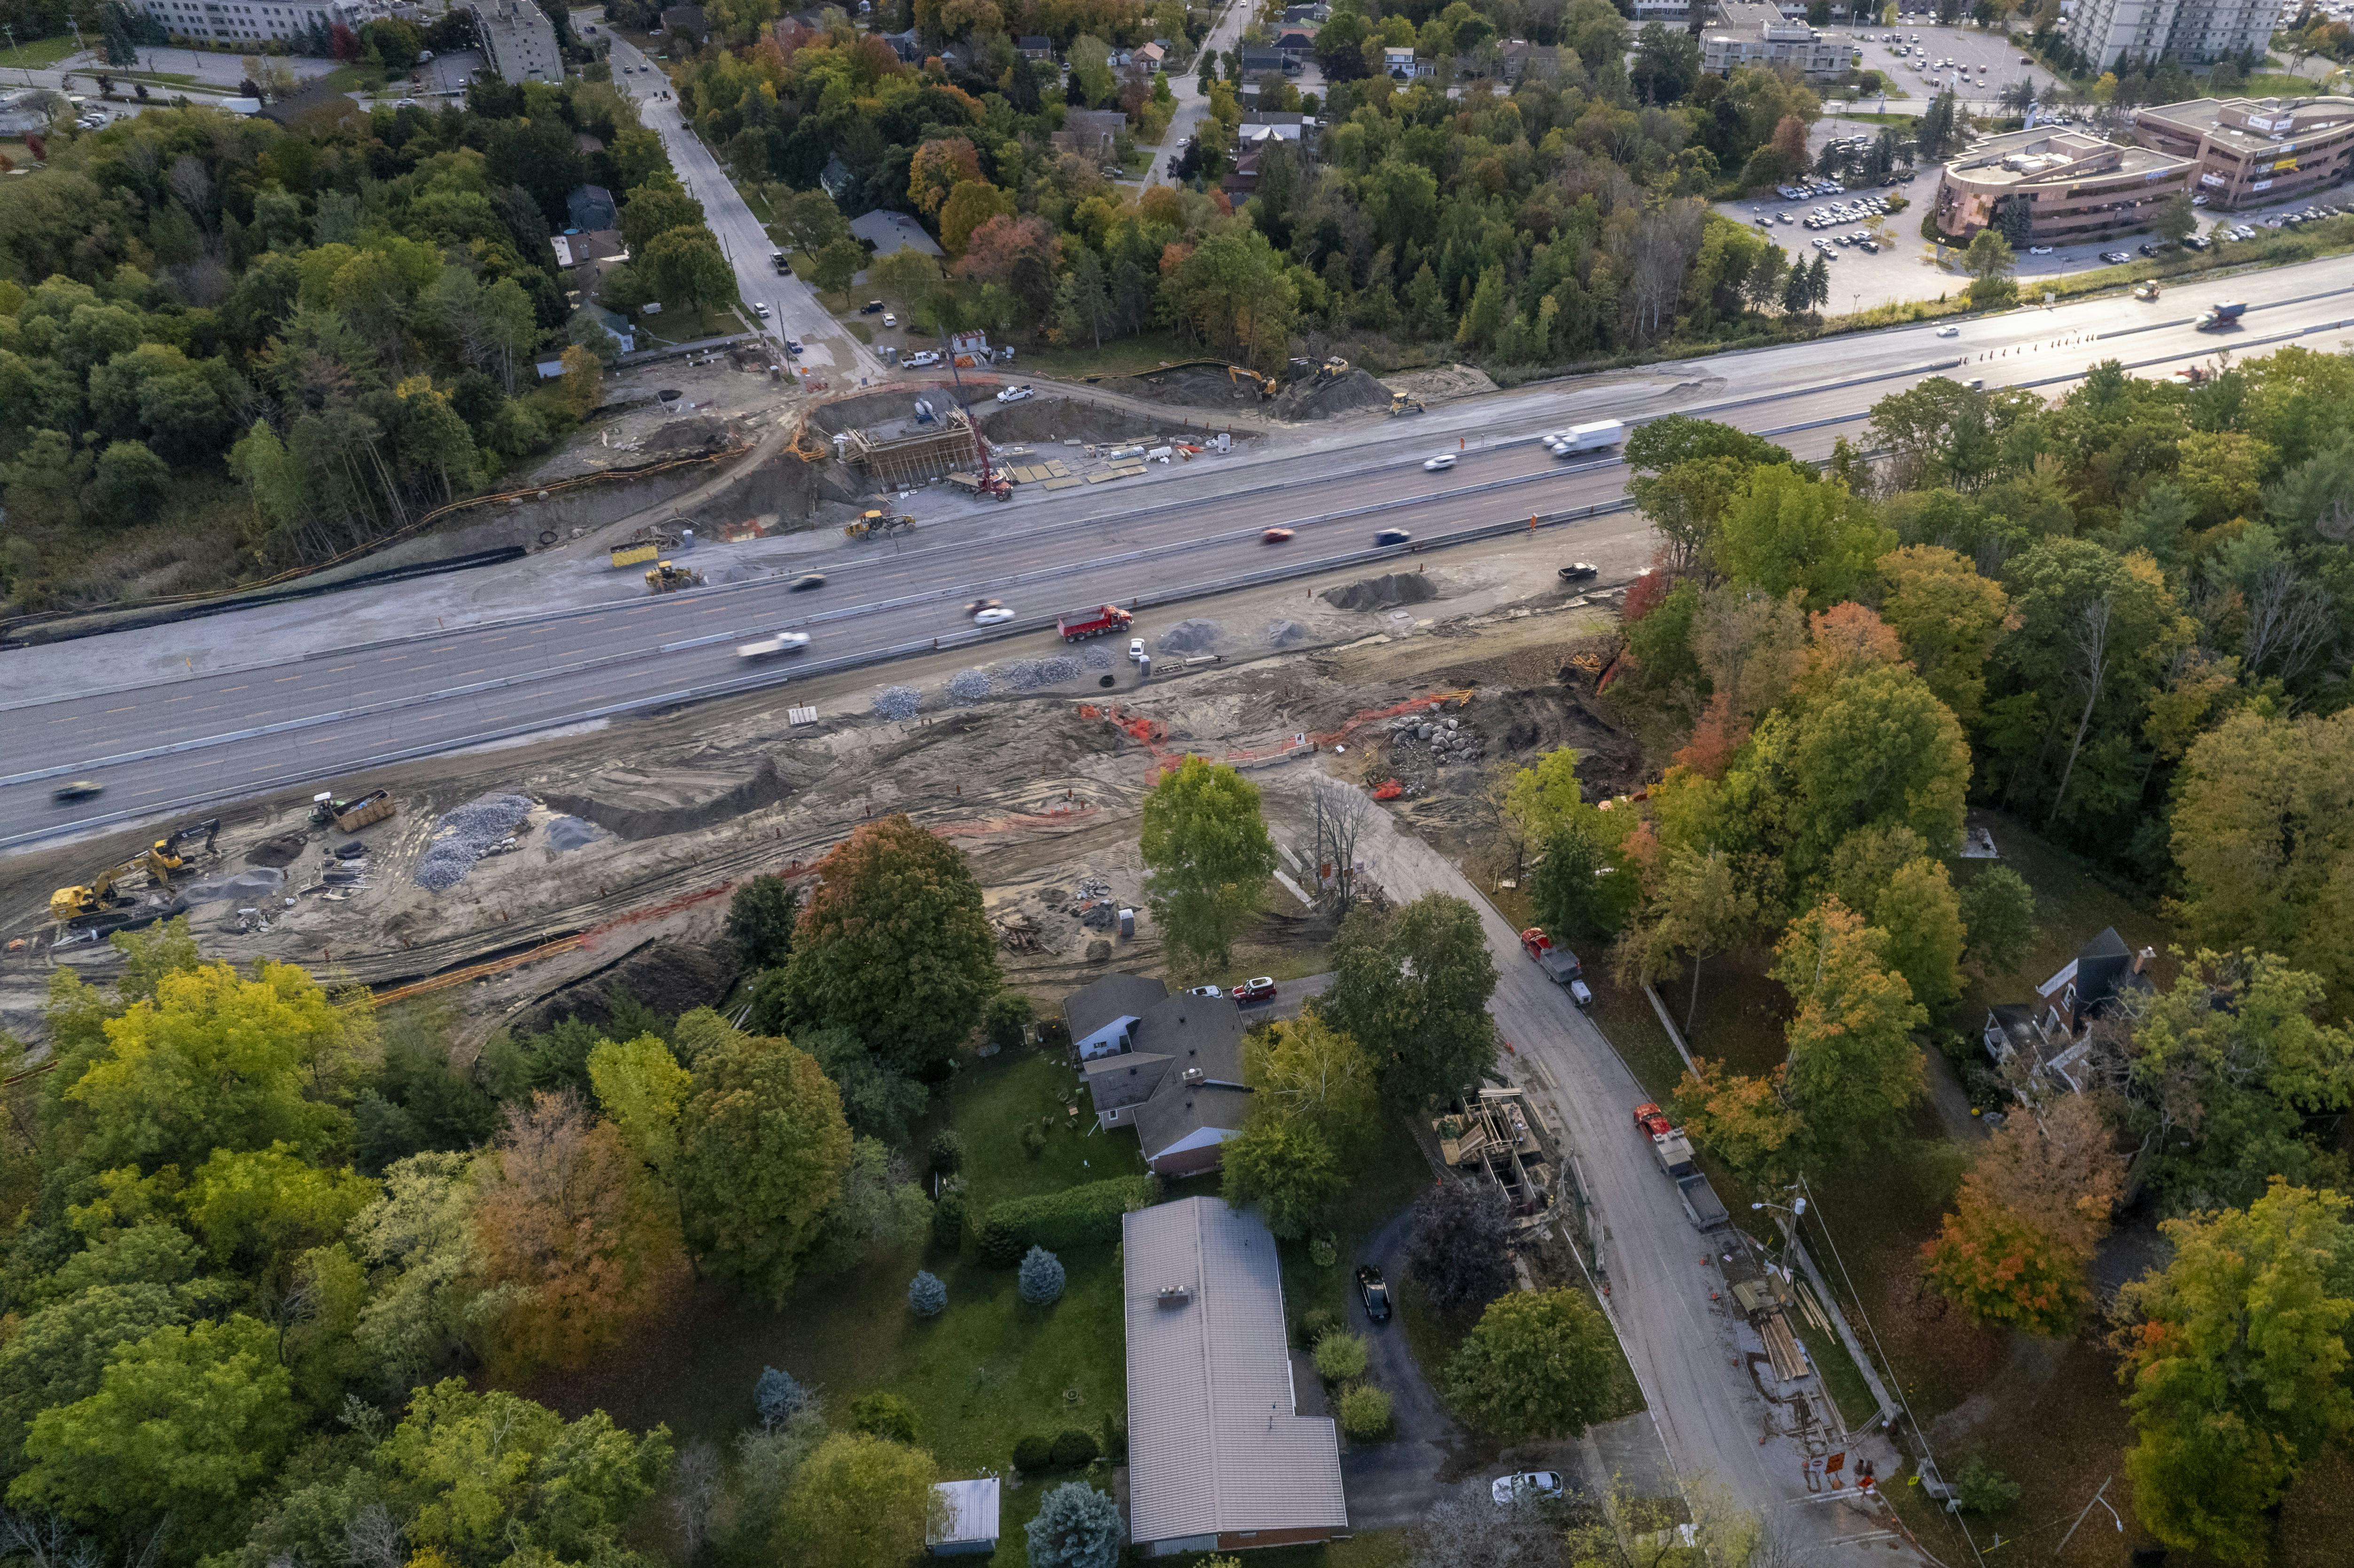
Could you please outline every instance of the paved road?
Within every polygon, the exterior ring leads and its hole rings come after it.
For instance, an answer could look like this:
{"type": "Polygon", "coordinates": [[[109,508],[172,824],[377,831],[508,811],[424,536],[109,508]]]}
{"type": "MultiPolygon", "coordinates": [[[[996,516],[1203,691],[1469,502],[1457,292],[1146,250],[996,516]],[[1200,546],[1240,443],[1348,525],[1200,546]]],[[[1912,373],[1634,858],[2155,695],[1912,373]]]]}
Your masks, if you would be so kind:
{"type": "MultiPolygon", "coordinates": [[[[1875,1523],[1840,1503],[1808,1502],[1795,1408],[1766,1400],[1746,1368],[1760,1342],[1727,1305],[1709,1298],[1721,1281],[1710,1245],[1688,1224],[1672,1186],[1658,1174],[1628,1118],[1628,1108],[1647,1097],[1598,1028],[1519,952],[1514,933],[1451,862],[1426,843],[1404,834],[1387,812],[1373,813],[1359,851],[1391,897],[1404,901],[1435,891],[1468,899],[1479,911],[1500,977],[1489,1009],[1515,1054],[1505,1057],[1504,1071],[1544,1099],[1578,1158],[1606,1234],[1604,1251],[1613,1319],[1662,1440],[1685,1487],[1711,1482],[1770,1522],[1808,1564],[1883,1562],[1888,1549],[1875,1523]]],[[[1893,1449],[1870,1438],[1840,1446],[1874,1457],[1882,1475],[1895,1474],[1893,1449]]]]}
{"type": "MultiPolygon", "coordinates": [[[[1376,526],[1408,529],[1417,552],[1499,522],[1612,503],[1623,493],[1625,470],[1611,458],[1561,463],[1533,436],[1615,396],[1623,413],[1698,410],[1775,436],[1803,455],[1821,455],[1839,433],[1858,434],[1871,402],[1938,367],[1998,384],[2067,378],[2103,357],[2172,362],[2290,337],[2333,346],[2354,308],[2354,260],[2341,260],[2232,282],[2254,307],[2237,334],[2197,334],[2168,304],[2150,318],[2178,323],[2102,342],[2086,335],[2126,314],[2115,301],[1974,322],[1950,341],[1916,328],[1677,366],[1688,392],[1661,379],[1647,396],[1576,382],[1469,400],[1411,428],[1380,419],[1252,460],[1202,460],[1152,482],[1122,482],[1119,499],[1087,489],[970,513],[885,546],[851,546],[835,536],[796,535],[742,559],[773,576],[659,599],[626,596],[580,610],[536,610],[519,594],[508,616],[375,647],[332,629],[266,662],[175,679],[176,649],[235,635],[231,617],[11,653],[0,666],[0,705],[13,709],[8,775],[0,778],[0,850],[141,813],[326,780],[365,765],[694,697],[727,680],[786,680],[791,661],[757,666],[737,656],[737,643],[781,629],[807,629],[817,641],[804,663],[975,638],[960,606],[977,595],[1002,598],[1024,617],[1012,630],[1028,650],[1054,648],[1036,630],[1057,609],[1204,587],[1278,567],[1302,574],[1361,569],[1376,526]],[[112,691],[91,689],[75,674],[119,638],[143,652],[152,672],[112,691]],[[50,790],[67,776],[98,778],[107,794],[79,805],[53,805],[50,790]],[[1425,472],[1422,454],[1454,440],[1466,450],[1451,472],[1425,472]],[[792,592],[790,575],[817,565],[830,579],[815,592],[792,592]],[[1260,530],[1279,522],[1298,532],[1288,546],[1263,546],[1260,530]],[[1797,378],[1828,374],[1879,378],[1834,387],[1797,378]]],[[[1576,555],[1590,521],[1564,527],[1563,555],[1576,555]]]]}
{"type": "Polygon", "coordinates": [[[1169,161],[1179,154],[1207,116],[1209,104],[1198,87],[1201,66],[1208,57],[1235,48],[1255,7],[1245,0],[1230,0],[1225,9],[1214,24],[1188,73],[1172,75],[1171,87],[1178,107],[1160,145],[1153,153],[1144,180],[1145,188],[1172,183],[1168,172],[1169,161]]]}
{"type": "MultiPolygon", "coordinates": [[[[675,97],[663,99],[671,85],[660,68],[619,34],[610,34],[613,80],[637,101],[643,122],[661,135],[674,169],[690,194],[704,205],[707,223],[735,270],[743,301],[769,304],[773,319],[756,323],[776,340],[793,339],[804,345],[798,363],[831,383],[832,388],[885,377],[885,367],[872,351],[854,338],[819,302],[813,290],[796,277],[776,272],[771,258],[776,246],[710,151],[687,127],[675,97]]],[[[601,11],[578,12],[576,21],[598,22],[601,11]]]]}

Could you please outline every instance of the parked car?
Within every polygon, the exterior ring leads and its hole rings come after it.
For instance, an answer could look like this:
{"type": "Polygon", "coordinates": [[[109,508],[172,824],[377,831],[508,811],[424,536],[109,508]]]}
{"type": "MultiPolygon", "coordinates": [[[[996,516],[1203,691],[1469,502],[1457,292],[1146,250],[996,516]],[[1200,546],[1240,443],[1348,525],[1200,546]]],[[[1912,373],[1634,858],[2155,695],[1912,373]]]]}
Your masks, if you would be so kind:
{"type": "Polygon", "coordinates": [[[826,574],[820,572],[807,572],[796,577],[790,585],[790,591],[808,591],[823,587],[827,580],[826,574]]]}
{"type": "Polygon", "coordinates": [[[1004,387],[995,397],[995,400],[1002,404],[1008,404],[1030,398],[1034,395],[1034,388],[1029,384],[1004,387]]]}
{"type": "Polygon", "coordinates": [[[1935,335],[1941,338],[1950,338],[1958,336],[1960,329],[1957,325],[1949,323],[1938,327],[1935,332],[1935,335]]]}
{"type": "Polygon", "coordinates": [[[1655,1102],[1644,1102],[1634,1108],[1633,1118],[1638,1129],[1649,1136],[1665,1135],[1674,1130],[1671,1121],[1655,1102]]]}
{"type": "Polygon", "coordinates": [[[1457,458],[1455,454],[1440,454],[1426,461],[1423,466],[1426,471],[1439,471],[1451,469],[1456,465],[1457,458]]]}
{"type": "Polygon", "coordinates": [[[1232,988],[1234,1000],[1240,1005],[1251,1005],[1274,1000],[1278,994],[1278,983],[1270,977],[1256,977],[1232,988]]]}
{"type": "Polygon", "coordinates": [[[905,362],[907,368],[926,368],[935,366],[940,363],[940,355],[935,351],[921,351],[908,357],[905,362]]]}
{"type": "Polygon", "coordinates": [[[1267,544],[1278,544],[1289,541],[1295,536],[1295,530],[1286,527],[1271,527],[1265,530],[1262,535],[1262,542],[1267,544]]]}
{"type": "Polygon", "coordinates": [[[860,314],[873,314],[885,312],[885,302],[879,300],[873,300],[861,306],[860,314]]]}
{"type": "Polygon", "coordinates": [[[1557,574],[1563,580],[1573,581],[1591,580],[1598,575],[1598,567],[1590,563],[1574,562],[1558,568],[1557,574]]]}
{"type": "Polygon", "coordinates": [[[1497,1506],[1507,1506],[1524,1500],[1543,1500],[1560,1499],[1565,1493],[1560,1474],[1549,1471],[1532,1471],[1498,1478],[1491,1485],[1491,1497],[1497,1506]]]}
{"type": "Polygon", "coordinates": [[[1205,998],[1224,998],[1226,994],[1225,990],[1220,986],[1213,984],[1206,984],[1185,989],[1183,994],[1205,998]]]}
{"type": "Polygon", "coordinates": [[[765,321],[771,318],[771,308],[765,302],[756,302],[753,306],[754,312],[758,318],[765,321]]]}
{"type": "Polygon", "coordinates": [[[1404,529],[1392,527],[1378,530],[1373,539],[1377,546],[1394,546],[1409,543],[1412,537],[1410,532],[1404,529]]]}
{"type": "Polygon", "coordinates": [[[1010,608],[1000,605],[981,609],[974,614],[972,618],[976,624],[982,625],[999,624],[1012,620],[1016,613],[1010,608]]]}
{"type": "Polygon", "coordinates": [[[1362,1265],[1356,1269],[1355,1277],[1359,1298],[1369,1320],[1377,1323],[1387,1321],[1392,1313],[1392,1305],[1387,1287],[1381,1271],[1373,1265],[1362,1265]]]}
{"type": "Polygon", "coordinates": [[[2051,255],[2053,251],[2053,247],[2047,245],[2032,245],[2028,248],[2028,253],[2032,256],[2051,255]]]}
{"type": "Polygon", "coordinates": [[[896,316],[896,313],[886,310],[884,313],[883,325],[886,327],[895,327],[898,324],[896,316]]]}
{"type": "Polygon", "coordinates": [[[788,336],[785,340],[785,347],[789,355],[799,356],[803,353],[803,346],[801,342],[788,336]]]}

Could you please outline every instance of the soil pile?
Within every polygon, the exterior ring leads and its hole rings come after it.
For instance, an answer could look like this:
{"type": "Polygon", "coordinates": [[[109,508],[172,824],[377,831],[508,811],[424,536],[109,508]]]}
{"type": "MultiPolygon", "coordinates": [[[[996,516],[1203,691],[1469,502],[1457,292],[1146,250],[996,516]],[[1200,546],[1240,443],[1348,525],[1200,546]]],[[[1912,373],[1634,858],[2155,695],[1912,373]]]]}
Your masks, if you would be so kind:
{"type": "Polygon", "coordinates": [[[1200,654],[1214,651],[1223,635],[1222,629],[1216,621],[1199,619],[1190,619],[1178,623],[1161,634],[1157,641],[1158,648],[1163,652],[1185,655],[1200,654]]]}
{"type": "Polygon", "coordinates": [[[1387,408],[1392,399],[1389,391],[1368,373],[1353,367],[1335,379],[1304,379],[1284,389],[1268,407],[1275,416],[1285,420],[1320,420],[1347,415],[1387,408]]]}
{"type": "Polygon", "coordinates": [[[720,781],[707,774],[679,772],[656,777],[623,770],[600,777],[599,794],[548,792],[544,796],[550,809],[581,818],[626,841],[638,841],[702,829],[784,800],[789,792],[771,758],[762,758],[749,776],[699,798],[681,799],[683,784],[691,789],[698,781],[707,788],[720,781]]]}
{"type": "Polygon", "coordinates": [[[1309,635],[1308,631],[1297,623],[1288,620],[1278,620],[1269,623],[1266,631],[1266,639],[1270,645],[1278,648],[1287,647],[1305,640],[1309,635]]]}
{"type": "Polygon", "coordinates": [[[1176,406],[1224,409],[1255,408],[1260,398],[1255,383],[1241,376],[1233,376],[1222,366],[1190,366],[1129,377],[1111,377],[1099,384],[1106,389],[1134,397],[1176,406]]]}
{"type": "Polygon", "coordinates": [[[692,415],[668,421],[648,436],[639,448],[640,460],[646,461],[716,451],[734,443],[736,437],[726,421],[708,415],[692,415]]]}
{"type": "Polygon", "coordinates": [[[1341,609],[1367,610],[1423,602],[1437,598],[1437,588],[1425,573],[1409,574],[1389,574],[1323,591],[1320,598],[1341,609]]]}
{"type": "Polygon", "coordinates": [[[526,797],[492,792],[452,810],[436,822],[436,837],[419,863],[413,878],[417,885],[437,893],[456,885],[483,855],[502,846],[530,812],[534,804],[526,797]]]}
{"type": "Polygon", "coordinates": [[[561,815],[553,819],[547,825],[546,840],[551,849],[558,853],[577,849],[595,841],[600,835],[595,825],[581,818],[569,815],[561,815]]]}
{"type": "Polygon", "coordinates": [[[1143,419],[1135,413],[1094,405],[1074,399],[1040,396],[1006,405],[996,404],[991,397],[983,398],[973,407],[978,424],[993,443],[1023,442],[1037,444],[1042,449],[1031,458],[1008,461],[1042,462],[1057,454],[1045,449],[1068,439],[1093,442],[1121,441],[1137,435],[1143,419]]]}
{"type": "Polygon", "coordinates": [[[201,880],[186,885],[178,890],[179,896],[190,905],[226,900],[244,901],[273,896],[285,881],[285,872],[267,865],[257,865],[235,874],[201,880]]]}

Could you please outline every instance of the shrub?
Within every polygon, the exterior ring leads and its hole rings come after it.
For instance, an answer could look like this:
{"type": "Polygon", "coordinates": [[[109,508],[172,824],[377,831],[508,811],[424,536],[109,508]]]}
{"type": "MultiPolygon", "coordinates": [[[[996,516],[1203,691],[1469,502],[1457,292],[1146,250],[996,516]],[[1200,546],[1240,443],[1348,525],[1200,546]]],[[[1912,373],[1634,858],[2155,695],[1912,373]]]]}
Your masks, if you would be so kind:
{"type": "Polygon", "coordinates": [[[1301,1319],[1300,1340],[1303,1348],[1312,1351],[1339,1327],[1339,1319],[1329,1308],[1316,1308],[1306,1312],[1301,1319]]]}
{"type": "Polygon", "coordinates": [[[1012,992],[1000,992],[988,1005],[984,1026],[989,1041],[1002,1049],[1012,1049],[1022,1045],[1034,1011],[1028,996],[1012,992]]]}
{"type": "Polygon", "coordinates": [[[757,1382],[754,1393],[756,1411],[763,1427],[772,1431],[781,1427],[792,1416],[813,1402],[811,1393],[788,1373],[771,1367],[764,1369],[757,1382]]]}
{"type": "Polygon", "coordinates": [[[1038,1512],[1025,1528],[1027,1560],[1033,1568],[1116,1568],[1124,1552],[1125,1522],[1118,1504],[1108,1495],[1076,1480],[1057,1486],[1044,1495],[1038,1512]]]}
{"type": "Polygon", "coordinates": [[[1509,1293],[1490,1305],[1454,1354],[1447,1373],[1449,1391],[1458,1408],[1479,1429],[1509,1440],[1575,1436],[1591,1421],[1612,1413],[1625,1397],[1620,1353],[1609,1326],[1597,1308],[1577,1290],[1509,1293]]]}
{"type": "Polygon", "coordinates": [[[1102,1441],[1102,1451],[1105,1457],[1116,1462],[1125,1461],[1128,1454],[1128,1425],[1123,1410],[1107,1413],[1103,1420],[1102,1441]]]}
{"type": "Polygon", "coordinates": [[[1349,1388],[1339,1400],[1339,1421],[1343,1433],[1352,1439],[1368,1440],[1382,1436],[1389,1431],[1393,1416],[1393,1404],[1390,1394],[1370,1384],[1360,1383],[1349,1388]]]}
{"type": "Polygon", "coordinates": [[[1033,1306],[1044,1307],[1058,1301],[1066,1288],[1066,1271],[1055,1255],[1040,1246],[1033,1245],[1023,1258],[1019,1268],[1017,1286],[1021,1297],[1033,1306]]]}
{"type": "Polygon", "coordinates": [[[928,1148],[928,1164],[931,1171],[942,1175],[954,1175],[962,1170],[966,1156],[965,1143],[960,1134],[953,1128],[942,1129],[931,1139],[928,1148]]]}
{"type": "Polygon", "coordinates": [[[944,1250],[953,1252],[960,1247],[963,1237],[967,1211],[965,1200],[960,1193],[950,1192],[942,1195],[934,1205],[930,1222],[933,1242],[944,1250]]]}
{"type": "Polygon", "coordinates": [[[1077,1429],[1066,1429],[1054,1439],[1051,1451],[1054,1467],[1062,1469],[1075,1469],[1084,1467],[1097,1457],[1099,1450],[1096,1438],[1089,1433],[1077,1429]]]}
{"type": "Polygon", "coordinates": [[[897,1395],[878,1392],[860,1396],[848,1407],[852,1429],[884,1440],[914,1446],[917,1435],[916,1413],[909,1403],[897,1395]]]}
{"type": "Polygon", "coordinates": [[[1148,1176],[1108,1179],[1034,1197],[1007,1200],[991,1206],[981,1225],[978,1241],[982,1259],[1002,1267],[1018,1264],[1030,1248],[1040,1245],[1055,1251],[1119,1242],[1125,1213],[1148,1205],[1154,1197],[1154,1180],[1148,1176]]]}
{"type": "Polygon", "coordinates": [[[929,1319],[937,1316],[946,1308],[948,1297],[945,1285],[938,1277],[928,1271],[918,1271],[912,1279],[908,1290],[909,1307],[918,1317],[929,1319]]]}
{"type": "Polygon", "coordinates": [[[1033,1434],[1018,1439],[1013,1450],[1013,1462],[1016,1469],[1029,1475],[1041,1475],[1052,1467],[1053,1440],[1044,1436],[1033,1434]]]}
{"type": "Polygon", "coordinates": [[[1983,1454],[1973,1453],[1965,1462],[1956,1478],[1958,1504],[1962,1509],[1976,1512],[2000,1512],[2017,1504],[2023,1489],[2020,1484],[2005,1477],[1988,1463],[1983,1454]]]}
{"type": "Polygon", "coordinates": [[[1037,1125],[1026,1125],[1018,1137],[1025,1154],[1034,1160],[1042,1156],[1047,1140],[1044,1131],[1037,1125]]]}
{"type": "Polygon", "coordinates": [[[1364,1374],[1368,1359],[1366,1344],[1361,1337],[1353,1333],[1336,1331],[1325,1335],[1314,1348],[1314,1360],[1320,1375],[1326,1383],[1336,1385],[1354,1382],[1364,1374]]]}

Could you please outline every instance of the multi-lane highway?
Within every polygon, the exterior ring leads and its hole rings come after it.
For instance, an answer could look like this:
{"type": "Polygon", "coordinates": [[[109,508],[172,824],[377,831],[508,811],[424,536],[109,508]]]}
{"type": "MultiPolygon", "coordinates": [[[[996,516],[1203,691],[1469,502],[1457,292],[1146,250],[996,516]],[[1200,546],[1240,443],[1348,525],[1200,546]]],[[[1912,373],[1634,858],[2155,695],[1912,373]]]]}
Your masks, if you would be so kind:
{"type": "MultiPolygon", "coordinates": [[[[1596,413],[1591,383],[1572,382],[1457,404],[1424,421],[1375,421],[1308,445],[1169,472],[1165,478],[986,507],[882,547],[809,536],[757,579],[657,599],[632,596],[563,609],[525,595],[474,623],[373,643],[322,632],[255,662],[177,679],[148,673],[101,690],[72,672],[106,662],[104,645],[132,640],[151,672],[181,643],[220,643],[221,620],[117,634],[0,658],[0,701],[12,738],[0,784],[0,850],[111,821],[321,779],[366,765],[793,677],[797,670],[1002,637],[998,653],[1049,651],[1055,612],[1108,601],[1161,602],[1269,571],[1322,572],[1448,546],[1467,549],[1514,522],[1613,506],[1624,495],[1625,470],[1612,458],[1560,461],[1534,440],[1537,431],[1596,413]],[[736,645],[780,630],[808,630],[814,644],[798,657],[748,662],[736,645]],[[1022,615],[1015,627],[981,633],[961,609],[977,595],[1002,599],[1022,615]],[[96,800],[53,803],[57,784],[87,776],[107,786],[96,800]],[[1413,545],[1377,550],[1373,535],[1384,526],[1409,529],[1413,545]],[[1452,471],[1426,472],[1426,455],[1463,446],[1452,471]],[[797,592],[791,578],[812,567],[827,573],[823,587],[797,592]],[[1288,544],[1262,544],[1262,530],[1278,523],[1297,532],[1288,544]]],[[[2176,363],[2294,341],[2334,348],[2354,321],[2354,261],[2332,261],[2235,281],[2232,291],[2253,302],[2244,327],[2230,335],[2196,334],[2180,308],[2137,317],[2115,302],[1973,322],[1954,340],[1922,326],[1845,341],[1842,366],[1824,366],[1821,344],[1699,362],[1625,408],[1634,418],[1686,410],[1767,433],[1806,456],[1861,431],[1872,401],[1935,372],[2054,390],[2094,363],[2114,357],[2160,375],[2176,363]],[[1792,364],[1813,376],[1793,386],[1792,364]]],[[[1581,523],[1559,522],[1564,557],[1576,554],[1581,523]]]]}

